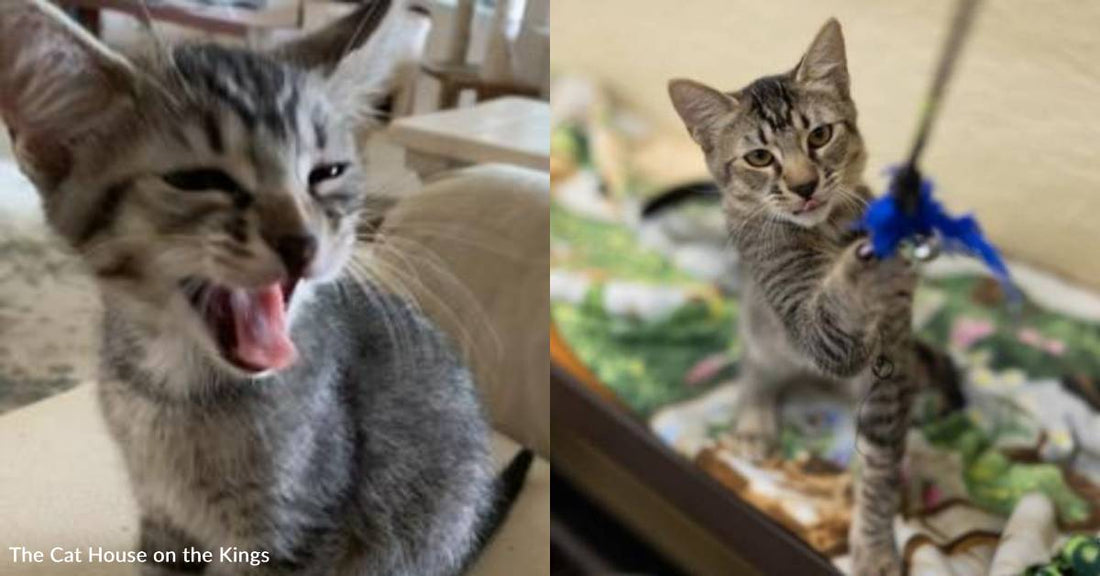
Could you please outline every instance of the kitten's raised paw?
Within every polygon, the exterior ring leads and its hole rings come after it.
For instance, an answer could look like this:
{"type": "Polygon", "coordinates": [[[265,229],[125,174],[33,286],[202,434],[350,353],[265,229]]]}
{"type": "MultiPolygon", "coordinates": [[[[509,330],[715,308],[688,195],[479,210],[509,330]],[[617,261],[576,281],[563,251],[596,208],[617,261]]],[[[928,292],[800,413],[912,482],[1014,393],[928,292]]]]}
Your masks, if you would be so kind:
{"type": "Polygon", "coordinates": [[[901,559],[896,549],[892,547],[864,547],[853,543],[852,550],[852,576],[901,576],[902,572],[901,565],[901,559]]]}
{"type": "Polygon", "coordinates": [[[857,292],[876,301],[881,300],[883,296],[892,296],[902,293],[912,294],[918,276],[914,266],[901,256],[893,256],[881,259],[874,256],[869,242],[862,240],[854,243],[847,248],[841,260],[845,278],[857,292]]]}

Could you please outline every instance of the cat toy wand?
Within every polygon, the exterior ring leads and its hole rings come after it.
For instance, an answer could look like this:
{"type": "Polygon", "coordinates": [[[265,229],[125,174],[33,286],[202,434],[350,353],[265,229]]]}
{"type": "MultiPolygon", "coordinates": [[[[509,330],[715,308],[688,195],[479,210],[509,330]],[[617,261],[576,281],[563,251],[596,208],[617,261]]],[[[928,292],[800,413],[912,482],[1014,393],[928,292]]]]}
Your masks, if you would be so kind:
{"type": "Polygon", "coordinates": [[[912,244],[914,258],[928,262],[938,255],[940,246],[946,251],[969,254],[978,258],[992,271],[1010,296],[1015,296],[1008,270],[996,248],[985,238],[976,219],[971,215],[952,217],[933,196],[933,182],[922,177],[918,163],[939,110],[947,84],[980,0],[960,0],[934,79],[919,122],[915,140],[907,162],[894,170],[888,193],[871,203],[857,227],[869,233],[874,256],[881,258],[890,257],[905,241],[912,244]]]}

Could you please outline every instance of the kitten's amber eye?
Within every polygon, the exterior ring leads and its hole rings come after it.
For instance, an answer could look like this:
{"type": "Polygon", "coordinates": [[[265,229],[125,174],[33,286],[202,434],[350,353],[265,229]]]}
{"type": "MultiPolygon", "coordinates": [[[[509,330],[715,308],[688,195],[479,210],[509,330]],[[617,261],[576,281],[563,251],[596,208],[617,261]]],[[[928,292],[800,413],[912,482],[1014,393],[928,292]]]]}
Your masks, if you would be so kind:
{"type": "Polygon", "coordinates": [[[751,151],[744,156],[745,161],[750,165],[756,167],[766,167],[774,162],[774,155],[767,150],[763,149],[756,149],[751,151]]]}
{"type": "Polygon", "coordinates": [[[314,187],[322,182],[337,178],[344,174],[348,167],[348,163],[336,163],[332,164],[327,164],[318,166],[311,171],[308,178],[310,187],[314,187]]]}
{"type": "Polygon", "coordinates": [[[807,142],[810,148],[819,148],[825,145],[831,140],[833,133],[833,129],[831,124],[826,124],[818,127],[811,131],[808,137],[807,142]]]}

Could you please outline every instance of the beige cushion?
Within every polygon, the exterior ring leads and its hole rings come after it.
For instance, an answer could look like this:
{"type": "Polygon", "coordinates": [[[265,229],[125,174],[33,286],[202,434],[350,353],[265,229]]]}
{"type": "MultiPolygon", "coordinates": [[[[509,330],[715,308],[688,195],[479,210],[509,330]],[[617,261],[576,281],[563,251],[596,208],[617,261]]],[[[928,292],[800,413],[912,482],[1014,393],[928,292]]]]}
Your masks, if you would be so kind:
{"type": "MultiPolygon", "coordinates": [[[[9,576],[51,575],[112,576],[137,572],[131,568],[121,569],[116,565],[40,563],[14,563],[9,546],[23,546],[49,554],[51,547],[99,547],[118,551],[131,550],[137,543],[137,515],[119,455],[101,419],[93,385],[82,385],[77,389],[0,417],[0,573],[9,576]]],[[[549,574],[549,468],[546,461],[537,461],[510,516],[470,574],[499,576],[549,574]]],[[[494,455],[501,464],[514,454],[518,446],[500,434],[494,437],[494,455]]]]}
{"type": "Polygon", "coordinates": [[[416,296],[423,308],[467,352],[489,406],[495,427],[545,456],[549,454],[550,438],[549,359],[549,174],[505,165],[485,165],[452,172],[405,199],[388,215],[382,234],[396,251],[378,250],[377,255],[385,262],[380,270],[416,296]]]}

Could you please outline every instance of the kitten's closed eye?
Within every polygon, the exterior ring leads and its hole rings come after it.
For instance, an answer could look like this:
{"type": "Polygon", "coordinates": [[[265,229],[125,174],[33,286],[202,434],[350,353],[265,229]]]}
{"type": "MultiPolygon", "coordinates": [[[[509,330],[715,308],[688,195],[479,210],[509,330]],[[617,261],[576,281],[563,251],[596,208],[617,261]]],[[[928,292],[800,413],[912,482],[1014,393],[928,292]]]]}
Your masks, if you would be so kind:
{"type": "Polygon", "coordinates": [[[334,163],[330,164],[319,165],[311,171],[308,178],[309,186],[312,188],[323,182],[338,178],[344,174],[349,166],[348,163],[334,163]]]}
{"type": "Polygon", "coordinates": [[[234,178],[224,171],[216,168],[199,168],[172,172],[162,177],[164,181],[175,188],[185,191],[221,191],[236,195],[247,193],[234,178]]]}

